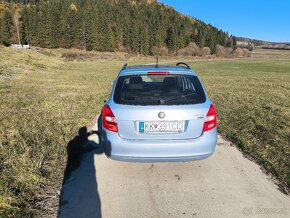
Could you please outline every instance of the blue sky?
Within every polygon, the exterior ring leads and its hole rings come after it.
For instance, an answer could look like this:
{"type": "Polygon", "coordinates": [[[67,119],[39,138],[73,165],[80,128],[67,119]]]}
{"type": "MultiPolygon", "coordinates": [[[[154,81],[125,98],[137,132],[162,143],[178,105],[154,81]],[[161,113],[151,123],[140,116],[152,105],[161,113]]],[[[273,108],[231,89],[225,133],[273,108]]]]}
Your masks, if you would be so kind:
{"type": "Polygon", "coordinates": [[[159,0],[162,2],[173,7],[178,11],[196,18],[228,32],[233,35],[269,41],[282,42],[290,42],[290,0],[241,0],[240,1],[234,0],[159,0]]]}

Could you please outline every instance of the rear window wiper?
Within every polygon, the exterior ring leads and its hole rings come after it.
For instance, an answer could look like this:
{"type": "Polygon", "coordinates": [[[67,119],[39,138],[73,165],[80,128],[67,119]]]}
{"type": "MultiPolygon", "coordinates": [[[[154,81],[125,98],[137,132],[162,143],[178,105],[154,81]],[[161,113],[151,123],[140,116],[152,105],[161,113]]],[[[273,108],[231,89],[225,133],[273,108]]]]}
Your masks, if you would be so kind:
{"type": "Polygon", "coordinates": [[[160,99],[160,104],[163,104],[176,100],[180,98],[183,98],[196,94],[195,92],[187,94],[183,95],[180,95],[170,99],[160,99]]]}

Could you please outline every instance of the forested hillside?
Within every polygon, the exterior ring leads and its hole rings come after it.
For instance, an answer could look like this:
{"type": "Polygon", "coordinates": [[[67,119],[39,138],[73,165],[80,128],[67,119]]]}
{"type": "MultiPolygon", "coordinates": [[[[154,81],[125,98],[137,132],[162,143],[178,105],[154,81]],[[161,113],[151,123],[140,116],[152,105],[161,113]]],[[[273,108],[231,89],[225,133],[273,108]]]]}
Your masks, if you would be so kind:
{"type": "Polygon", "coordinates": [[[29,44],[35,46],[50,48],[64,47],[65,48],[77,48],[89,50],[108,51],[114,51],[119,50],[137,53],[150,54],[153,46],[166,46],[172,52],[187,46],[190,42],[194,42],[201,48],[205,46],[210,47],[212,53],[214,53],[217,44],[229,47],[233,46],[233,38],[228,36],[225,32],[203,22],[179,13],[172,8],[155,1],[141,0],[54,0],[47,1],[34,0],[16,0],[12,1],[2,1],[0,8],[0,40],[2,44],[7,45],[14,43],[29,44]]]}

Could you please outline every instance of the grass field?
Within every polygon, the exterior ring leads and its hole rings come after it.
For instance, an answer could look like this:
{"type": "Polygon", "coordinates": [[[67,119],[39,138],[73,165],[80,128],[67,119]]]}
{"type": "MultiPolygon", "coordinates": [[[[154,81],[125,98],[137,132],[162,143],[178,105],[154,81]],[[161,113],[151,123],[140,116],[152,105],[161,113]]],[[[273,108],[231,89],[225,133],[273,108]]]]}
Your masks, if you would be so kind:
{"type": "MultiPolygon", "coordinates": [[[[0,176],[0,217],[28,217],[34,215],[36,208],[36,203],[45,193],[45,189],[61,180],[66,162],[66,147],[68,143],[78,132],[79,128],[88,125],[103,106],[103,100],[107,98],[111,90],[110,81],[115,78],[119,69],[124,65],[124,60],[103,60],[77,61],[61,59],[64,50],[30,50],[16,51],[9,48],[0,47],[0,176]]],[[[263,50],[253,51],[253,57],[248,59],[208,60],[189,61],[194,70],[198,73],[217,109],[219,132],[237,143],[239,147],[249,154],[260,164],[277,177],[285,187],[290,188],[290,52],[267,50],[265,56],[263,50]]],[[[155,59],[148,57],[144,58],[132,57],[128,59],[129,64],[153,63],[155,59]]]]}

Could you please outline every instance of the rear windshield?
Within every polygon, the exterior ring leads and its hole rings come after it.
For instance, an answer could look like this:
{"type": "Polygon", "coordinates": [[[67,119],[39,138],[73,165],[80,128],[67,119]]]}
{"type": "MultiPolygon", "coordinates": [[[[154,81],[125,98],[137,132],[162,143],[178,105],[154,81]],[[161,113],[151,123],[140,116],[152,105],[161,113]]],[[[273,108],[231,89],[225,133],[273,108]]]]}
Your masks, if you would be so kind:
{"type": "Polygon", "coordinates": [[[199,80],[196,76],[188,75],[140,75],[120,76],[117,82],[114,94],[114,102],[118,104],[137,105],[176,105],[195,104],[202,103],[206,100],[204,91],[201,84],[199,80]]]}

